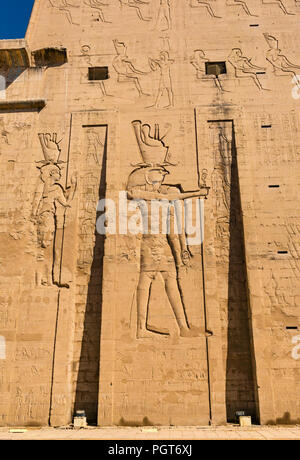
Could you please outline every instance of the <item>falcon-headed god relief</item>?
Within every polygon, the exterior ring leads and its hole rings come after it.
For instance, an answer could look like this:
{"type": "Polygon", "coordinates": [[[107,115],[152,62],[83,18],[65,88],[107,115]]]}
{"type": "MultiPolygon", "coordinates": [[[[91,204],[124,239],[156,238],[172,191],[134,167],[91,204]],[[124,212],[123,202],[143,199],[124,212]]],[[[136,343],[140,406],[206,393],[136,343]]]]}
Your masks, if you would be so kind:
{"type": "Polygon", "coordinates": [[[163,281],[165,291],[173,311],[181,337],[197,337],[201,335],[200,329],[190,324],[186,312],[180,284],[180,270],[189,264],[190,254],[186,240],[186,236],[184,231],[175,232],[176,222],[180,217],[176,202],[194,197],[207,197],[210,188],[203,186],[196,191],[182,192],[179,187],[165,184],[165,179],[169,172],[167,167],[171,165],[169,161],[169,150],[159,132],[159,126],[155,125],[155,132],[153,136],[151,128],[148,124],[143,124],[139,121],[133,121],[132,123],[139,148],[143,161],[130,175],[128,180],[127,189],[129,199],[140,201],[138,205],[140,209],[143,225],[143,233],[141,239],[140,272],[137,290],[137,338],[143,338],[152,337],[156,334],[169,335],[169,331],[163,328],[154,327],[148,323],[148,312],[152,283],[158,276],[163,281]],[[152,232],[152,228],[154,216],[152,202],[162,200],[167,204],[168,212],[159,217],[155,227],[158,231],[152,232]],[[160,230],[164,228],[170,228],[169,233],[160,230]],[[151,224],[151,231],[147,230],[151,224]]]}

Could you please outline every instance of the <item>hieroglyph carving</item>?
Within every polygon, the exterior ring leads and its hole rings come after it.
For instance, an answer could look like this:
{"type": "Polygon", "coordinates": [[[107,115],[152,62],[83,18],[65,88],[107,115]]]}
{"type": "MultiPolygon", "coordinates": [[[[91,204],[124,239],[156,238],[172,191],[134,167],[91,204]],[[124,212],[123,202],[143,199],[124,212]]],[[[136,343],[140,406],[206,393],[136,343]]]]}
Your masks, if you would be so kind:
{"type": "Polygon", "coordinates": [[[180,220],[175,202],[194,197],[208,197],[209,187],[201,187],[197,190],[192,192],[184,192],[178,187],[165,184],[165,179],[170,171],[165,167],[170,166],[169,157],[169,149],[165,144],[157,124],[153,135],[149,124],[141,124],[139,120],[132,123],[143,162],[130,174],[127,186],[128,198],[135,201],[140,208],[142,225],[140,271],[137,289],[137,338],[143,338],[152,337],[156,334],[169,336],[169,331],[163,328],[157,328],[147,323],[148,311],[151,292],[151,286],[156,277],[160,277],[164,284],[165,290],[177,322],[181,337],[196,337],[201,335],[200,329],[191,325],[187,317],[180,281],[182,270],[188,267],[191,255],[187,245],[185,231],[175,232],[176,221],[180,220]],[[151,205],[153,201],[158,201],[162,200],[168,207],[167,215],[159,216],[155,231],[147,232],[149,222],[154,218],[151,214],[153,209],[151,205]],[[169,229],[168,235],[163,230],[167,225],[169,229]],[[168,218],[168,223],[163,221],[168,218]]]}
{"type": "Polygon", "coordinates": [[[71,186],[66,188],[61,185],[61,165],[63,162],[59,160],[61,151],[57,138],[57,134],[41,133],[39,137],[44,156],[44,160],[40,162],[42,165],[38,167],[40,171],[40,182],[35,192],[32,213],[32,218],[36,226],[39,247],[43,250],[39,255],[39,260],[43,261],[44,265],[42,271],[37,273],[37,283],[48,286],[54,284],[60,287],[69,287],[61,282],[60,276],[61,262],[62,238],[57,235],[58,229],[64,228],[64,221],[65,211],[70,205],[75,193],[77,182],[76,175],[72,176],[71,181],[71,186]]]}

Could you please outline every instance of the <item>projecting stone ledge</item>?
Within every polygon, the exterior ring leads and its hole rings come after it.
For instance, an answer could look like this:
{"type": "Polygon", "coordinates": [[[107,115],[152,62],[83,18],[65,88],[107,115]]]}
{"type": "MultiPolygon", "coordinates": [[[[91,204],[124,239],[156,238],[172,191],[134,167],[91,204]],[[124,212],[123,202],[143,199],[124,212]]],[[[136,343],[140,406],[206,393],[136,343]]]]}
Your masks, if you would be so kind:
{"type": "Polygon", "coordinates": [[[38,67],[48,66],[46,67],[54,66],[59,66],[64,64],[68,61],[67,56],[67,50],[64,48],[44,48],[34,51],[31,53],[34,59],[34,64],[38,67]]]}
{"type": "Polygon", "coordinates": [[[33,51],[29,50],[25,39],[15,39],[13,40],[0,40],[0,68],[8,68],[17,67],[26,68],[34,66],[39,67],[53,67],[62,65],[68,62],[67,54],[67,50],[64,48],[47,47],[33,51]]]}
{"type": "Polygon", "coordinates": [[[39,111],[43,109],[46,105],[46,104],[45,100],[35,99],[37,100],[24,100],[8,101],[6,100],[0,101],[0,112],[2,111],[19,110],[23,111],[28,110],[37,110],[39,111]]]}
{"type": "Polygon", "coordinates": [[[16,67],[23,67],[25,68],[30,66],[30,62],[27,47],[26,41],[22,39],[18,40],[0,40],[0,67],[9,67],[7,68],[16,67]]]}

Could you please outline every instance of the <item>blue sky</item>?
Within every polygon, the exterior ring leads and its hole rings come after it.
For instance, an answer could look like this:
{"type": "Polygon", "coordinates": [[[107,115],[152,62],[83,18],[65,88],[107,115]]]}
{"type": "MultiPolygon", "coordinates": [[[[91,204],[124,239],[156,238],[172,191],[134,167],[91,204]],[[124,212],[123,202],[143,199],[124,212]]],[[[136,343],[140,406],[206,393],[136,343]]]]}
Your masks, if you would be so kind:
{"type": "Polygon", "coordinates": [[[0,25],[0,39],[19,38],[24,38],[26,31],[32,8],[35,0],[11,0],[7,1],[1,0],[0,25]]]}

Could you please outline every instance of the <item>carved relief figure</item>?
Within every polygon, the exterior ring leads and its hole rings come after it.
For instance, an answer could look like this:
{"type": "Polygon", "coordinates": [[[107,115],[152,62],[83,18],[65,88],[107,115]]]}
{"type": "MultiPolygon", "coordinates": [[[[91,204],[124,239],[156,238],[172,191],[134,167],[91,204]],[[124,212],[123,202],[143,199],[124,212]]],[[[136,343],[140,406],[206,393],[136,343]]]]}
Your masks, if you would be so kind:
{"type": "Polygon", "coordinates": [[[200,50],[194,50],[194,54],[190,57],[190,62],[196,70],[196,75],[197,79],[202,80],[204,79],[209,80],[213,80],[217,88],[221,91],[226,91],[223,87],[219,77],[215,75],[207,75],[205,69],[205,63],[210,61],[207,57],[206,59],[205,53],[204,51],[199,49],[200,50]]]}
{"type": "Polygon", "coordinates": [[[242,78],[248,76],[253,80],[255,84],[260,90],[266,89],[262,87],[262,85],[257,76],[257,71],[264,71],[266,68],[259,67],[251,63],[251,58],[244,57],[241,48],[233,48],[227,60],[231,63],[235,70],[235,76],[238,78],[242,78]]]}
{"type": "Polygon", "coordinates": [[[266,58],[268,62],[270,62],[273,67],[274,73],[279,76],[278,71],[284,74],[290,74],[294,76],[294,81],[300,89],[300,84],[298,80],[297,75],[300,69],[300,66],[295,64],[291,63],[285,55],[281,54],[281,50],[279,48],[278,40],[273,36],[265,32],[264,36],[267,42],[270,47],[266,54],[266,58]]]}
{"type": "Polygon", "coordinates": [[[250,16],[257,17],[257,15],[252,14],[249,9],[247,4],[245,1],[237,0],[227,0],[226,5],[227,6],[241,6],[243,10],[244,10],[246,14],[250,16]]]}
{"type": "Polygon", "coordinates": [[[77,181],[75,175],[71,180],[71,186],[65,190],[61,183],[61,167],[58,165],[62,163],[59,159],[61,153],[56,134],[48,134],[38,134],[43,151],[45,160],[40,163],[44,164],[40,167],[40,183],[35,193],[32,211],[32,217],[37,229],[38,242],[43,251],[38,258],[45,261],[44,271],[41,275],[39,282],[43,285],[48,285],[55,284],[60,287],[69,287],[60,283],[60,264],[61,246],[62,242],[56,237],[56,233],[61,223],[59,217],[59,208],[69,208],[75,192],[77,181]]]}
{"type": "Polygon", "coordinates": [[[54,8],[58,9],[60,11],[64,12],[66,16],[69,23],[74,25],[78,25],[78,24],[74,22],[73,17],[71,12],[73,7],[74,8],[79,8],[79,5],[75,3],[74,5],[74,0],[49,0],[50,5],[54,8]]]}
{"type": "Polygon", "coordinates": [[[172,85],[171,70],[171,66],[174,62],[174,60],[170,59],[168,51],[162,51],[160,54],[159,59],[155,59],[149,58],[149,64],[152,71],[155,71],[159,69],[160,73],[160,77],[159,86],[156,99],[154,106],[155,108],[159,108],[159,104],[161,99],[166,91],[169,103],[165,108],[169,108],[174,106],[174,97],[172,85]]]}
{"type": "Polygon", "coordinates": [[[148,1],[136,0],[119,0],[121,7],[123,6],[127,6],[131,8],[134,8],[137,14],[138,18],[142,21],[151,21],[151,17],[144,17],[142,13],[141,7],[145,5],[148,5],[149,3],[148,1]]]}
{"type": "Polygon", "coordinates": [[[262,4],[268,5],[273,4],[271,5],[276,5],[282,10],[284,14],[289,15],[295,15],[295,13],[288,12],[282,0],[262,0],[262,4]]]}
{"type": "Polygon", "coordinates": [[[87,162],[91,159],[93,159],[96,164],[99,165],[99,150],[100,146],[103,150],[104,146],[100,139],[99,134],[91,128],[87,130],[87,162]]]}
{"type": "Polygon", "coordinates": [[[201,334],[199,329],[189,324],[186,315],[182,292],[180,286],[180,270],[189,264],[190,254],[186,243],[185,234],[177,234],[172,231],[174,220],[178,218],[175,206],[171,206],[171,201],[208,195],[208,188],[203,188],[193,192],[182,192],[177,186],[169,186],[164,184],[165,178],[170,172],[165,168],[170,164],[167,160],[170,151],[159,135],[159,127],[155,126],[155,134],[152,135],[150,126],[134,120],[133,125],[136,137],[143,160],[139,167],[130,174],[127,185],[128,197],[133,200],[145,200],[147,210],[142,206],[140,207],[143,225],[148,227],[149,223],[146,218],[151,219],[151,200],[164,200],[169,202],[170,234],[167,235],[159,231],[157,235],[144,231],[141,240],[141,250],[140,273],[137,289],[137,308],[138,312],[137,323],[137,338],[144,338],[151,337],[155,334],[168,335],[168,331],[162,328],[158,329],[147,322],[148,310],[151,292],[151,286],[154,280],[158,277],[163,281],[165,290],[177,322],[181,337],[196,337],[201,334]]]}
{"type": "Polygon", "coordinates": [[[155,29],[158,29],[162,31],[170,30],[172,27],[171,15],[171,11],[170,0],[160,0],[160,4],[157,16],[156,22],[155,29]]]}
{"type": "Polygon", "coordinates": [[[147,95],[143,91],[138,76],[147,74],[141,71],[137,70],[133,64],[131,59],[127,55],[127,49],[125,43],[121,42],[117,40],[113,40],[114,45],[117,53],[117,55],[113,60],[112,64],[114,68],[118,75],[118,83],[129,82],[133,82],[140,96],[147,95]]]}
{"type": "Polygon", "coordinates": [[[190,0],[190,7],[193,8],[198,8],[202,7],[206,8],[206,9],[210,15],[211,16],[215,18],[222,18],[219,16],[215,15],[210,2],[198,0],[190,0]]]}
{"type": "Polygon", "coordinates": [[[99,0],[84,0],[84,4],[89,7],[96,10],[98,15],[98,20],[100,20],[104,23],[110,23],[110,22],[106,20],[102,9],[103,6],[109,6],[109,3],[105,3],[99,0]]]}

